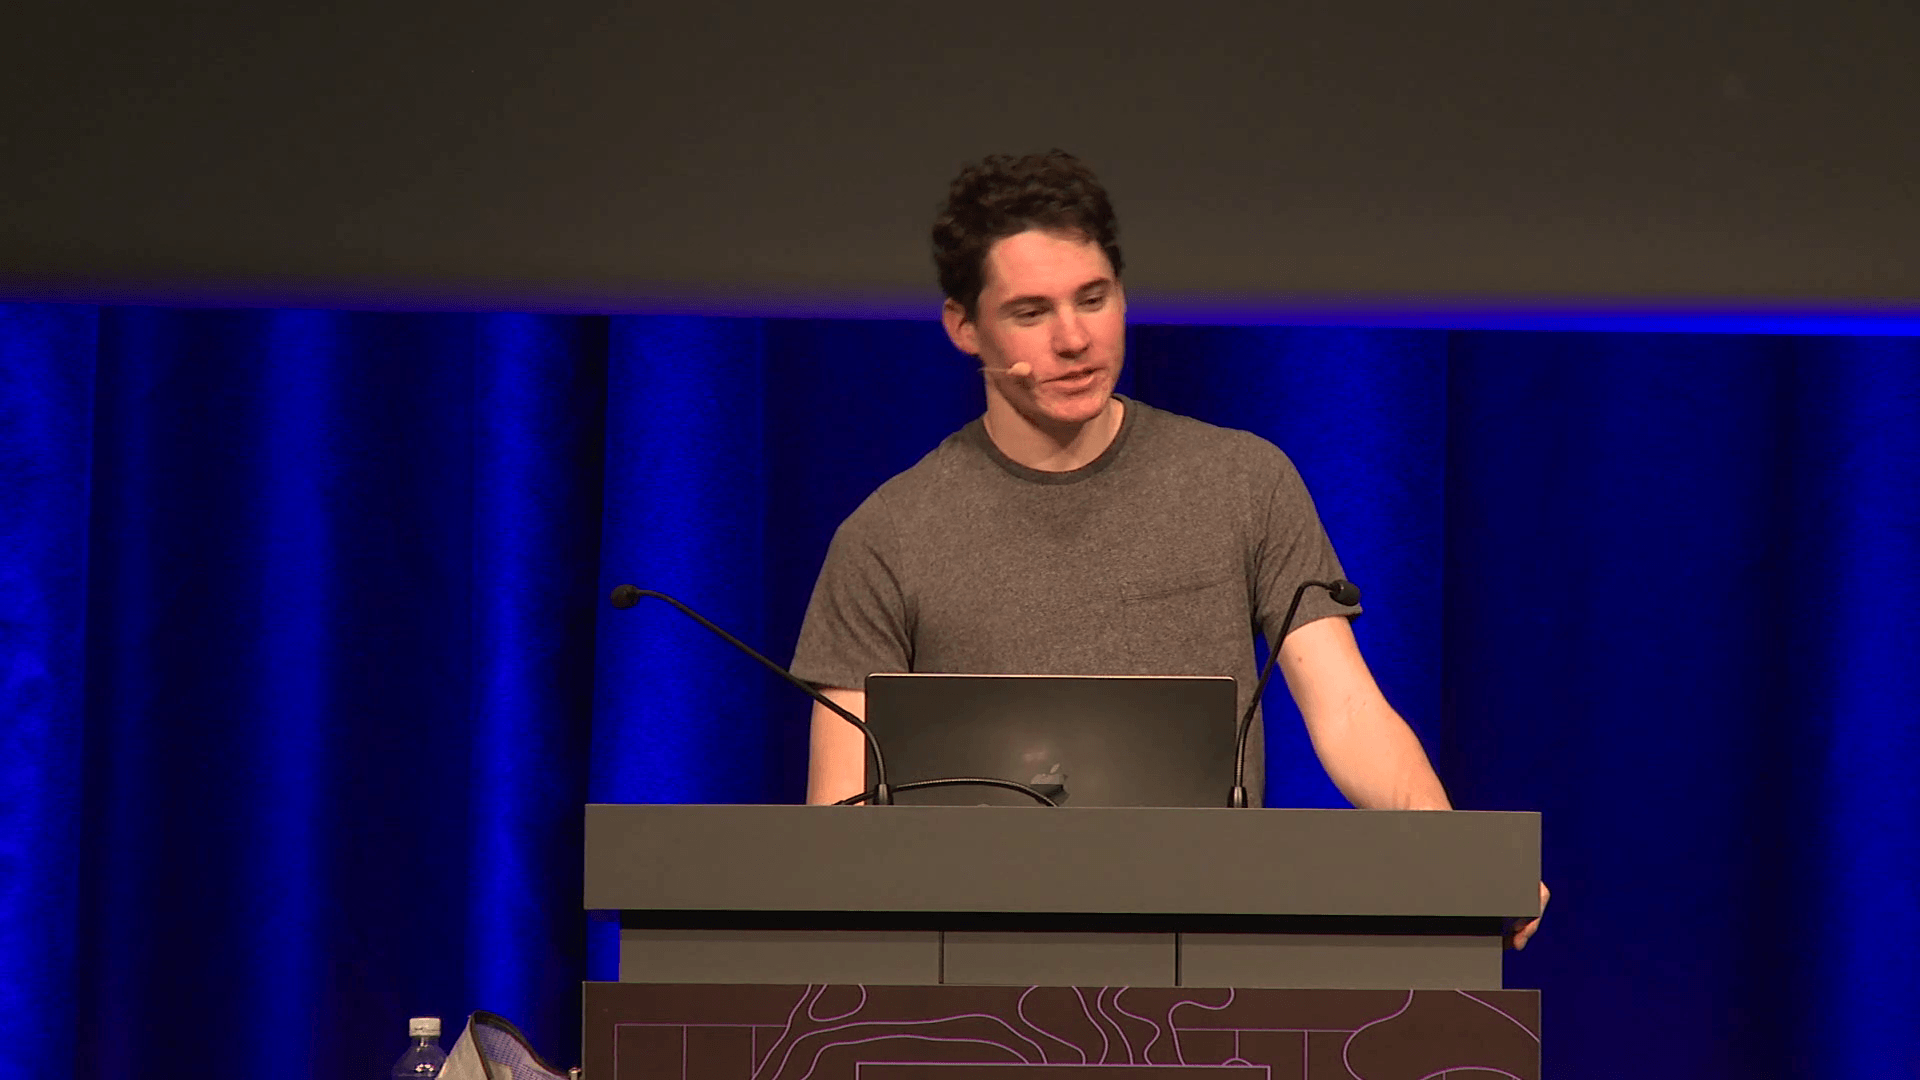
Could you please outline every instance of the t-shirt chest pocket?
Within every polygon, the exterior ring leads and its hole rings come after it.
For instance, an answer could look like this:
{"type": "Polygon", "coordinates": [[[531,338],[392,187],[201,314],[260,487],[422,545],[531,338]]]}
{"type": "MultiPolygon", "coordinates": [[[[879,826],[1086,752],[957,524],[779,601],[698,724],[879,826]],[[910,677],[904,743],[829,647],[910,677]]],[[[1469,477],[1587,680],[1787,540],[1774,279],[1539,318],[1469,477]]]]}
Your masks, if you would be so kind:
{"type": "Polygon", "coordinates": [[[1201,675],[1235,674],[1241,652],[1252,653],[1244,574],[1217,566],[1143,577],[1123,582],[1112,632],[1130,672],[1141,674],[1178,674],[1201,675]]]}
{"type": "MultiPolygon", "coordinates": [[[[1164,602],[1176,605],[1185,600],[1201,600],[1203,595],[1236,582],[1237,576],[1228,570],[1215,567],[1144,578],[1123,583],[1121,589],[1121,601],[1127,605],[1151,602],[1164,602]]],[[[1207,595],[1206,599],[1217,600],[1217,597],[1207,595]]]]}

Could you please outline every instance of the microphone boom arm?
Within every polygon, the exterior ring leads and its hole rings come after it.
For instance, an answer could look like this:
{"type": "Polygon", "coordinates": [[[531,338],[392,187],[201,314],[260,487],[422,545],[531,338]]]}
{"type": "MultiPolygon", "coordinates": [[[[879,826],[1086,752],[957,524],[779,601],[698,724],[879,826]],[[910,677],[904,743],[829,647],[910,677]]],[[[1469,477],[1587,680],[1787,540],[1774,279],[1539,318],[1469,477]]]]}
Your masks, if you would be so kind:
{"type": "Polygon", "coordinates": [[[1230,793],[1230,808],[1244,808],[1250,804],[1245,784],[1246,757],[1253,716],[1259,707],[1285,639],[1290,630],[1298,608],[1308,587],[1317,587],[1326,590],[1335,602],[1351,607],[1359,603],[1359,589],[1342,577],[1331,582],[1304,581],[1296,590],[1281,625],[1278,640],[1269,641],[1269,655],[1256,683],[1251,701],[1237,727],[1233,789],[1230,793]]]}
{"type": "Polygon", "coordinates": [[[642,589],[630,584],[622,584],[613,589],[609,598],[611,605],[618,609],[632,608],[643,598],[657,599],[667,603],[786,681],[849,723],[862,733],[874,754],[876,783],[870,805],[892,805],[892,790],[887,781],[884,760],[876,737],[863,720],[778,664],[670,595],[654,590],[642,589]]]}

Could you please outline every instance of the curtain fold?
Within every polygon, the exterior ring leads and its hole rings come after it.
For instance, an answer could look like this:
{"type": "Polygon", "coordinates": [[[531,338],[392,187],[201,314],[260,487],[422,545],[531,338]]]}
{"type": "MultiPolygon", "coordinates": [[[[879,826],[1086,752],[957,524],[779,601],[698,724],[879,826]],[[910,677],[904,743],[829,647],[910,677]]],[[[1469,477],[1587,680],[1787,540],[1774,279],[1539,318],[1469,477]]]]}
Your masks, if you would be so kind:
{"type": "Polygon", "coordinates": [[[0,727],[0,1072],[29,1073],[49,1062],[69,1062],[78,1004],[73,974],[78,957],[84,754],[86,601],[98,315],[91,309],[45,305],[0,305],[0,727]]]}
{"type": "Polygon", "coordinates": [[[1790,952],[1805,977],[1790,1043],[1795,1061],[1841,1075],[1920,1075],[1920,871],[1920,665],[1920,429],[1920,349],[1913,340],[1861,339],[1801,340],[1794,392],[1797,451],[1792,462],[1794,579],[1782,583],[1794,598],[1809,599],[1804,616],[1793,618],[1783,663],[1792,671],[1791,714],[1805,788],[1788,835],[1799,860],[1792,868],[1804,894],[1790,952]]]}
{"type": "Polygon", "coordinates": [[[580,881],[592,714],[594,612],[588,602],[597,581],[607,376],[606,320],[502,316],[474,320],[472,452],[473,512],[466,540],[472,552],[463,591],[471,597],[471,722],[466,770],[454,783],[468,783],[467,873],[461,891],[466,909],[466,1000],[499,1002],[497,1011],[550,1038],[578,1026],[577,1002],[547,989],[577,979],[586,941],[578,905],[555,904],[555,891],[580,881]]]}
{"type": "Polygon", "coordinates": [[[760,640],[763,536],[763,326],[755,320],[618,318],[611,324],[603,538],[598,606],[599,633],[590,791],[594,802],[758,802],[771,782],[762,738],[767,722],[767,676],[704,629],[663,603],[650,600],[625,611],[611,610],[604,598],[616,584],[631,583],[670,594],[746,641],[760,640]]]}
{"type": "MultiPolygon", "coordinates": [[[[0,776],[0,1062],[17,1071],[134,1078],[268,1061],[280,1076],[378,1075],[398,1053],[407,1016],[489,1009],[511,1015],[552,1058],[576,1053],[579,980],[611,963],[580,909],[580,805],[594,801],[796,801],[803,790],[806,702],[663,604],[611,611],[605,592],[625,580],[670,592],[785,662],[831,531],[862,498],[979,410],[978,372],[927,322],[390,314],[0,305],[0,601],[7,713],[0,776]]],[[[1272,437],[1299,465],[1368,608],[1357,632],[1384,688],[1417,729],[1462,808],[1542,810],[1554,904],[1536,946],[1508,961],[1508,983],[1546,990],[1547,1069],[1562,1077],[1748,1075],[1908,1077],[1920,1066],[1920,806],[1915,705],[1920,693],[1920,339],[1137,326],[1128,389],[1153,404],[1272,437]]],[[[1268,698],[1270,799],[1293,805],[1339,805],[1280,689],[1268,698]]]]}

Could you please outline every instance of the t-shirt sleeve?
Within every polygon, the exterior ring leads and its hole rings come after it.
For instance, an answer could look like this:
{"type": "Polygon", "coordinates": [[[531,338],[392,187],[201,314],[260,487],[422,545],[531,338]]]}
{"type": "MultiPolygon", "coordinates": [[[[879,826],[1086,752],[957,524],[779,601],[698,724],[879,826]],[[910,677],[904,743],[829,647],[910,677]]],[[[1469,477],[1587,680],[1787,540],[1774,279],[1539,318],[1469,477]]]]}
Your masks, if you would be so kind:
{"type": "Polygon", "coordinates": [[[801,679],[818,686],[862,689],[866,675],[876,672],[904,672],[910,670],[912,656],[909,614],[900,579],[899,550],[894,529],[878,492],[852,513],[835,533],[810,600],[797,645],[792,670],[801,679]]]}
{"type": "MultiPolygon", "coordinates": [[[[1256,483],[1267,487],[1264,520],[1256,517],[1255,562],[1256,608],[1260,624],[1270,643],[1278,632],[1295,591],[1304,580],[1330,582],[1343,576],[1343,571],[1304,482],[1293,463],[1278,448],[1271,448],[1271,462],[1256,483]]],[[[1313,588],[1306,591],[1292,625],[1295,629],[1312,621],[1333,615],[1356,616],[1361,607],[1345,607],[1334,602],[1325,589],[1313,588]]]]}

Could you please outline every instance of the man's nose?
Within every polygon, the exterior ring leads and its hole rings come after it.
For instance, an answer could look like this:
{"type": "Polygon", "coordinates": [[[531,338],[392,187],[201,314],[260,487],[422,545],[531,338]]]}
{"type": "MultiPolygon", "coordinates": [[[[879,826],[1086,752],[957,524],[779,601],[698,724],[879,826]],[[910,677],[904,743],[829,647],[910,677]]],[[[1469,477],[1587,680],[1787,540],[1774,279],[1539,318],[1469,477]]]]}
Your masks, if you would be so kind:
{"type": "Polygon", "coordinates": [[[1091,344],[1091,336],[1083,319],[1077,311],[1069,309],[1067,313],[1057,321],[1053,344],[1056,354],[1063,357],[1074,357],[1085,351],[1091,344]]]}

